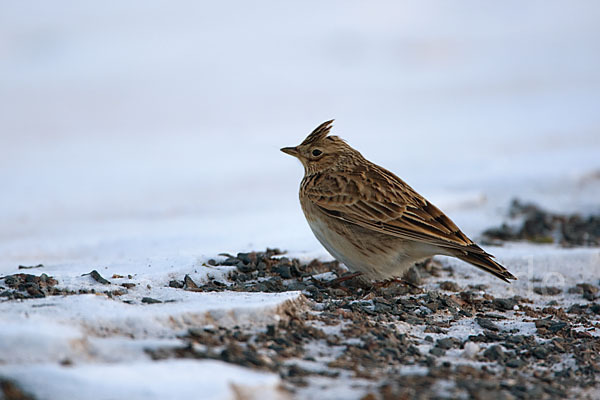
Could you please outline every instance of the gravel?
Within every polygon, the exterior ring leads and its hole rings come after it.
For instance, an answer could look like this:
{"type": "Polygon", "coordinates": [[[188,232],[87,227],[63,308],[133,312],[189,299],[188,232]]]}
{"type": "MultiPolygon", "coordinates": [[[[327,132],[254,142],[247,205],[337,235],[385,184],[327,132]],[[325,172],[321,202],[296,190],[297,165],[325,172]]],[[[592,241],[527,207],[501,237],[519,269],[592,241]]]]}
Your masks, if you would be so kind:
{"type": "Polygon", "coordinates": [[[498,227],[489,229],[484,232],[484,236],[488,242],[509,241],[520,241],[524,240],[536,243],[558,243],[564,246],[600,246],[600,215],[581,216],[577,214],[567,215],[551,213],[544,210],[534,204],[522,202],[514,198],[509,208],[509,218],[520,221],[517,225],[505,223],[498,227]]]}
{"type": "MultiPolygon", "coordinates": [[[[278,248],[227,256],[221,265],[235,266],[235,270],[225,279],[196,282],[188,275],[168,281],[169,288],[194,292],[235,291],[244,292],[281,292],[300,289],[307,300],[287,310],[277,324],[227,328],[216,326],[195,327],[180,336],[183,346],[146,350],[154,360],[173,358],[213,359],[279,374],[289,392],[305,398],[311,398],[310,387],[328,387],[334,390],[341,385],[349,385],[366,399],[487,397],[513,399],[557,399],[576,396],[583,390],[599,390],[600,364],[600,337],[593,335],[600,326],[600,305],[596,302],[600,289],[592,283],[582,282],[568,289],[567,294],[581,300],[565,309],[555,305],[537,306],[530,300],[522,297],[496,298],[486,291],[485,285],[472,285],[462,288],[452,280],[454,271],[430,260],[414,267],[403,280],[374,285],[348,272],[336,262],[303,261],[286,257],[278,248]],[[441,291],[425,291],[418,282],[441,291]],[[521,330],[525,322],[532,328],[521,330]],[[465,333],[465,327],[470,327],[472,334],[465,333]]],[[[56,279],[45,274],[37,275],[19,273],[0,278],[0,296],[8,300],[24,300],[48,296],[94,293],[94,289],[75,292],[61,289],[56,279]]],[[[121,289],[103,292],[116,299],[137,284],[128,281],[121,289]]],[[[535,292],[544,296],[556,296],[562,293],[551,287],[539,287],[535,292]]],[[[7,390],[19,390],[8,382],[2,388],[5,398],[30,398],[26,397],[6,397],[7,390]]],[[[145,296],[141,301],[149,306],[162,301],[145,296]]],[[[102,288],[104,278],[91,272],[98,286],[102,288]]],[[[209,265],[218,266],[218,261],[210,260],[209,265]]]]}
{"type": "MultiPolygon", "coordinates": [[[[257,291],[276,292],[300,289],[309,301],[306,306],[291,310],[278,324],[261,327],[248,327],[193,329],[181,337],[187,345],[175,349],[169,348],[147,351],[154,359],[175,358],[210,358],[277,373],[282,377],[286,390],[301,395],[317,379],[333,388],[350,383],[362,391],[365,399],[458,397],[522,399],[556,399],[573,396],[581,389],[597,388],[600,375],[600,339],[587,331],[599,327],[597,304],[578,304],[566,310],[559,307],[534,307],[530,300],[515,296],[511,298],[496,298],[483,291],[485,287],[477,285],[462,289],[451,279],[453,271],[430,261],[415,267],[404,279],[408,283],[396,282],[386,285],[372,285],[358,277],[339,279],[350,275],[335,262],[324,263],[316,260],[306,263],[285,257],[277,248],[262,252],[240,253],[236,256],[228,255],[222,264],[237,266],[226,285],[216,281],[194,286],[187,277],[170,282],[168,286],[193,291],[257,291]],[[479,334],[457,337],[450,335],[455,326],[474,324],[481,328],[479,334]],[[535,335],[510,328],[510,321],[535,323],[535,335]],[[426,291],[413,283],[439,280],[438,287],[445,292],[426,291]],[[321,273],[333,271],[335,279],[319,279],[321,273]]],[[[586,303],[586,296],[595,298],[599,288],[587,282],[574,288],[586,303]]]]}

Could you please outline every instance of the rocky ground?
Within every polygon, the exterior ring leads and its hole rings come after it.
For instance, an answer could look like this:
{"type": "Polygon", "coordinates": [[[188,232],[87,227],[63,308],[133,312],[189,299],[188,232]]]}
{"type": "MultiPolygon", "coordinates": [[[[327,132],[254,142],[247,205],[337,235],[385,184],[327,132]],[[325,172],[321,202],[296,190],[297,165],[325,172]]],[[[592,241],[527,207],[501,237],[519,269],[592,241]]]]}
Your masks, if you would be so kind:
{"type": "MultiPolygon", "coordinates": [[[[277,323],[225,327],[211,324],[192,327],[179,336],[181,345],[149,348],[145,351],[153,360],[178,359],[212,359],[279,374],[284,392],[298,398],[314,398],[317,392],[324,398],[360,397],[366,399],[417,398],[484,398],[551,399],[598,394],[600,373],[600,293],[598,282],[581,282],[567,289],[567,294],[577,300],[567,308],[555,300],[563,289],[536,285],[535,292],[538,298],[547,299],[543,303],[519,296],[496,298],[489,293],[485,284],[463,284],[456,276],[453,268],[431,260],[412,269],[403,280],[373,285],[356,277],[344,280],[349,274],[335,262],[303,261],[288,257],[276,248],[265,251],[223,255],[206,263],[211,268],[235,268],[226,277],[197,282],[187,274],[171,280],[167,285],[172,289],[190,292],[271,292],[302,291],[303,300],[286,309],[277,323]]],[[[0,278],[0,296],[20,301],[47,296],[67,296],[81,294],[72,290],[60,289],[60,282],[46,274],[34,275],[26,272],[0,278]]],[[[5,379],[0,385],[5,400],[33,398],[5,379]]],[[[122,283],[122,290],[107,290],[102,294],[118,300],[132,287],[122,283]]],[[[145,296],[141,301],[150,307],[165,301],[145,296]]],[[[101,285],[109,281],[94,270],[90,276],[101,285]]]]}
{"type": "Polygon", "coordinates": [[[593,215],[583,216],[579,214],[565,214],[551,213],[532,203],[526,203],[514,198],[509,207],[508,214],[512,223],[504,223],[499,227],[487,229],[484,233],[484,237],[490,242],[515,241],[524,240],[535,243],[555,243],[565,246],[600,246],[600,215],[593,215]]]}
{"type": "Polygon", "coordinates": [[[452,279],[453,271],[429,261],[410,272],[406,283],[393,282],[383,287],[373,287],[356,278],[338,283],[335,278],[345,275],[336,263],[323,264],[316,260],[308,264],[279,256],[277,249],[228,257],[223,264],[236,266],[238,271],[232,274],[228,282],[214,281],[198,287],[188,277],[171,283],[183,290],[206,291],[236,290],[245,291],[271,291],[302,290],[309,301],[305,308],[297,310],[279,323],[258,331],[212,327],[190,331],[185,337],[186,345],[178,349],[152,351],[152,357],[215,358],[238,364],[277,372],[284,380],[286,388],[292,392],[302,394],[304,388],[315,381],[332,391],[341,385],[363,386],[366,398],[420,398],[469,396],[479,398],[562,398],[597,386],[600,375],[600,338],[589,333],[600,327],[600,305],[594,302],[599,294],[598,286],[583,282],[569,290],[581,295],[581,303],[566,309],[554,306],[536,307],[526,297],[496,298],[486,293],[484,284],[459,287],[452,279]],[[435,281],[439,289],[431,292],[421,289],[422,279],[435,281]],[[481,333],[465,335],[465,328],[476,326],[481,333]]]}

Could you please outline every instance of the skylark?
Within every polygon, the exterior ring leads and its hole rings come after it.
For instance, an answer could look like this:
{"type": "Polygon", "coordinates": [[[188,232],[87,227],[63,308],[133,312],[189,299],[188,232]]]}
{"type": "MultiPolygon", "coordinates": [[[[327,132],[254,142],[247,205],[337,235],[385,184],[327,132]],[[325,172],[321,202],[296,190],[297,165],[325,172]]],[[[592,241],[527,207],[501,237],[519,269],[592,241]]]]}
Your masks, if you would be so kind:
{"type": "Polygon", "coordinates": [[[414,263],[435,255],[443,255],[456,257],[492,274],[505,281],[516,278],[486,252],[465,235],[444,213],[391,172],[367,160],[358,152],[337,136],[328,136],[332,126],[333,119],[320,125],[298,146],[281,148],[282,151],[299,159],[304,166],[305,174],[300,186],[300,203],[306,218],[314,234],[331,255],[344,264],[353,272],[361,273],[365,278],[378,281],[401,277],[414,263]]]}

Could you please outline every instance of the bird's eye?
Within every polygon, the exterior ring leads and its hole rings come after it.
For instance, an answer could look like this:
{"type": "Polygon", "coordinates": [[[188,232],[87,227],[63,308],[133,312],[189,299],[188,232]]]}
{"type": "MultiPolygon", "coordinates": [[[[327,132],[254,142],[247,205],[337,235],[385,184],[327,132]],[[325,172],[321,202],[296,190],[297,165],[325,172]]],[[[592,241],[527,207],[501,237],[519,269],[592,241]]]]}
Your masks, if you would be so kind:
{"type": "Polygon", "coordinates": [[[322,153],[322,151],[318,149],[316,149],[312,151],[312,155],[315,157],[317,157],[321,155],[322,153]]]}

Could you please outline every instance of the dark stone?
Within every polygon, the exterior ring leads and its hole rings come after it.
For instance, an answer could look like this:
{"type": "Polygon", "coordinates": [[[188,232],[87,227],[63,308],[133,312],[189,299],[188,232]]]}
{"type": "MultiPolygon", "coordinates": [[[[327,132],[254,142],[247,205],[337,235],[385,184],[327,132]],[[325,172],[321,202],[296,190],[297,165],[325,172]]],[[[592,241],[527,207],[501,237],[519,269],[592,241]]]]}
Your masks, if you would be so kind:
{"type": "Polygon", "coordinates": [[[583,217],[577,214],[567,215],[554,214],[546,211],[533,204],[522,203],[518,200],[513,200],[508,213],[511,218],[522,217],[523,221],[520,226],[511,227],[505,223],[499,227],[489,229],[484,232],[485,237],[492,240],[526,240],[536,243],[553,243],[556,237],[561,244],[571,246],[600,246],[600,215],[592,215],[588,217],[583,217]]]}
{"type": "Polygon", "coordinates": [[[499,331],[500,329],[499,327],[490,320],[486,318],[478,317],[477,316],[476,321],[482,328],[487,329],[493,331],[499,331]]]}
{"type": "Polygon", "coordinates": [[[459,286],[455,282],[451,281],[444,281],[439,284],[440,289],[442,290],[454,292],[458,292],[461,290],[459,286]]]}
{"type": "Polygon", "coordinates": [[[498,360],[502,361],[505,357],[505,354],[500,345],[493,345],[486,349],[483,354],[487,359],[496,361],[498,360]]]}
{"type": "Polygon", "coordinates": [[[198,285],[194,282],[190,276],[186,274],[184,278],[184,286],[183,284],[184,289],[198,289],[198,285]]]}
{"type": "Polygon", "coordinates": [[[303,283],[305,282],[294,281],[288,285],[287,288],[288,290],[293,291],[301,291],[307,288],[307,284],[303,283]]]}
{"type": "Polygon", "coordinates": [[[525,339],[523,335],[513,335],[508,337],[507,337],[506,341],[510,343],[517,344],[521,344],[525,342],[525,339]]]}
{"type": "Polygon", "coordinates": [[[536,287],[533,289],[536,294],[550,296],[554,296],[559,294],[563,292],[560,288],[547,286],[545,287],[536,287]]]}
{"type": "Polygon", "coordinates": [[[577,286],[569,288],[568,291],[569,294],[583,294],[584,291],[583,288],[578,285],[577,286]]]}
{"type": "Polygon", "coordinates": [[[169,280],[169,287],[176,288],[182,288],[184,287],[184,283],[180,281],[175,280],[171,280],[170,282],[169,280]]]}
{"type": "Polygon", "coordinates": [[[24,269],[30,269],[43,268],[44,266],[43,264],[39,264],[34,266],[29,266],[19,265],[18,268],[19,270],[24,269]]]}
{"type": "Polygon", "coordinates": [[[550,324],[548,328],[547,329],[551,332],[555,333],[561,330],[567,326],[568,324],[564,322],[555,322],[551,324],[550,324]]]}
{"type": "Polygon", "coordinates": [[[587,306],[579,304],[573,304],[567,311],[567,313],[582,314],[586,312],[587,306]]]}
{"type": "MultiPolygon", "coordinates": [[[[237,258],[243,262],[245,264],[249,264],[253,263],[252,260],[251,256],[250,258],[250,253],[238,253],[237,256],[237,258]]],[[[254,261],[256,261],[256,257],[254,257],[254,261]]]]}
{"type": "Polygon", "coordinates": [[[508,360],[507,360],[505,364],[507,367],[514,368],[520,368],[526,365],[526,362],[518,358],[512,358],[508,360]]]}
{"type": "Polygon", "coordinates": [[[162,303],[162,302],[163,301],[159,300],[149,297],[143,297],[141,301],[143,303],[149,304],[153,304],[162,303]]]}
{"type": "Polygon", "coordinates": [[[539,319],[541,320],[536,320],[534,321],[537,329],[548,329],[553,323],[553,321],[549,319],[539,319]]]}
{"type": "Polygon", "coordinates": [[[228,257],[224,262],[223,260],[222,265],[227,266],[235,266],[241,261],[234,257],[228,257]]]}
{"type": "Polygon", "coordinates": [[[539,359],[544,359],[548,356],[549,350],[549,348],[545,345],[541,345],[536,347],[532,350],[533,357],[534,356],[539,359]]]}
{"type": "Polygon", "coordinates": [[[583,297],[587,300],[591,301],[595,300],[597,294],[599,290],[598,288],[590,284],[586,283],[581,283],[576,285],[583,290],[583,297]]]}
{"type": "Polygon", "coordinates": [[[445,355],[445,350],[441,348],[437,347],[433,347],[435,348],[430,349],[429,353],[437,357],[439,357],[445,355]]]}
{"type": "Polygon", "coordinates": [[[110,281],[107,280],[100,275],[97,270],[94,270],[90,272],[90,276],[95,280],[100,283],[106,285],[110,284],[110,281]]]}
{"type": "Polygon", "coordinates": [[[457,347],[461,343],[459,339],[453,338],[443,338],[445,339],[440,339],[436,341],[436,346],[445,350],[455,347],[457,347]]]}
{"type": "Polygon", "coordinates": [[[278,274],[284,279],[289,279],[293,278],[290,265],[278,265],[274,267],[273,267],[272,271],[278,274]]]}
{"type": "Polygon", "coordinates": [[[237,270],[243,273],[249,273],[257,269],[254,266],[250,264],[246,264],[241,261],[236,262],[236,266],[237,270]]]}

